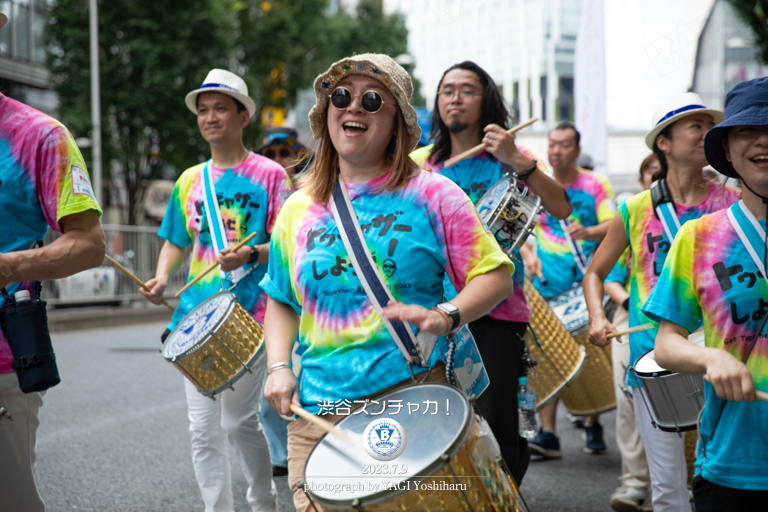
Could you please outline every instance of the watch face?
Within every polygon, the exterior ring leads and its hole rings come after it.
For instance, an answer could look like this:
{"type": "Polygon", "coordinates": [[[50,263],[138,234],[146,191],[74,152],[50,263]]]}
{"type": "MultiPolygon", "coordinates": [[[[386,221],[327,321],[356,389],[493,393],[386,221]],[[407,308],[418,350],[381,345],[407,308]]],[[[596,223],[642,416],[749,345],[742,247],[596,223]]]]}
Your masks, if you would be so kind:
{"type": "Polygon", "coordinates": [[[458,314],[458,308],[454,305],[450,303],[443,303],[438,306],[442,309],[448,314],[452,316],[458,314]]]}

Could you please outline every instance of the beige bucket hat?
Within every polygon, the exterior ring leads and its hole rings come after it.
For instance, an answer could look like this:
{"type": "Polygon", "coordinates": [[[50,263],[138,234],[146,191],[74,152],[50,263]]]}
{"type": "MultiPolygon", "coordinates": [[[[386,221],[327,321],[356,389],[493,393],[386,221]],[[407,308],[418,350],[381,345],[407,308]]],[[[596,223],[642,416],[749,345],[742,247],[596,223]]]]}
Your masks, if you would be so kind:
{"type": "Polygon", "coordinates": [[[320,139],[322,135],[322,127],[325,118],[331,92],[335,89],[337,83],[347,76],[355,74],[367,76],[375,79],[382,83],[394,96],[404,117],[408,132],[409,153],[415,149],[421,136],[421,129],[418,124],[416,112],[409,102],[412,96],[413,88],[411,78],[407,71],[394,61],[391,57],[381,54],[362,54],[340,60],[332,65],[329,70],[316,78],[314,85],[314,89],[316,96],[316,105],[312,107],[309,116],[310,125],[315,139],[320,139]]]}

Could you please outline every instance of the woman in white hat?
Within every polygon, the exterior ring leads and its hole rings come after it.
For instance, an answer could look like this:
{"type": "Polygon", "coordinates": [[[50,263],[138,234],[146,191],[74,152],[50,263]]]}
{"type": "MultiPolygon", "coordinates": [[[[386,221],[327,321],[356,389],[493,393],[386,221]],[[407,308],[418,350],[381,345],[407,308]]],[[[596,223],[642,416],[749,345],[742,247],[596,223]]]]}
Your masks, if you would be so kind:
{"type": "Polygon", "coordinates": [[[699,427],[700,432],[693,490],[697,512],[765,509],[768,501],[768,439],[765,434],[768,423],[768,402],[756,400],[756,391],[768,392],[768,339],[764,325],[767,312],[768,282],[765,269],[768,258],[768,238],[765,233],[768,208],[768,86],[768,77],[738,84],[727,96],[724,120],[707,134],[705,144],[707,159],[714,168],[729,177],[740,178],[743,186],[742,200],[726,209],[687,223],[670,249],[661,277],[643,309],[650,317],[661,322],[656,342],[656,360],[663,367],[684,373],[706,373],[705,404],[699,427]],[[703,322],[705,337],[704,348],[687,342],[687,336],[703,322]]]}
{"type": "MultiPolygon", "coordinates": [[[[458,326],[477,319],[511,294],[513,265],[484,228],[469,198],[449,179],[420,169],[408,156],[419,140],[420,132],[414,110],[408,102],[413,88],[408,73],[386,55],[363,54],[339,61],[314,81],[317,103],[310,113],[311,128],[320,145],[314,160],[301,179],[301,187],[288,201],[278,218],[272,236],[269,270],[261,284],[269,296],[265,324],[269,374],[264,393],[278,413],[289,416],[291,402],[317,414],[321,412],[320,404],[347,403],[374,396],[388,388],[411,381],[411,371],[420,379],[445,381],[445,366],[436,360],[443,337],[458,326]],[[364,242],[374,257],[379,273],[395,300],[380,313],[366,295],[339,234],[329,200],[344,201],[341,187],[345,188],[364,235],[364,242]],[[441,337],[433,353],[423,355],[426,366],[409,365],[381,317],[394,324],[398,321],[441,337]],[[307,348],[302,357],[301,387],[290,370],[291,348],[298,333],[299,342],[307,348]],[[447,274],[460,294],[449,303],[442,304],[442,279],[447,274]]],[[[303,492],[296,492],[308,454],[323,432],[308,421],[299,418],[289,425],[289,477],[297,510],[313,510],[303,492]]]]}
{"type": "MultiPolygon", "coordinates": [[[[665,102],[654,114],[653,127],[646,136],[646,144],[654,151],[661,165],[650,190],[639,194],[619,205],[619,213],[612,222],[607,235],[597,251],[584,279],[584,289],[591,320],[589,340],[597,346],[606,346],[611,342],[605,336],[617,330],[605,317],[602,307],[605,279],[628,245],[632,252],[631,285],[629,307],[629,327],[635,327],[651,321],[640,310],[657,282],[672,241],[681,225],[687,221],[726,208],[739,200],[738,192],[703,178],[702,169],[707,163],[704,152],[704,138],[708,130],[723,119],[723,112],[706,108],[698,94],[687,93],[665,102]]],[[[654,428],[648,411],[641,396],[643,392],[634,379],[629,378],[627,383],[639,397],[633,401],[639,433],[645,446],[651,477],[654,512],[686,510],[689,506],[689,498],[683,437],[654,428]]],[[[655,328],[629,335],[631,366],[644,353],[654,348],[657,324],[655,328]]]]}

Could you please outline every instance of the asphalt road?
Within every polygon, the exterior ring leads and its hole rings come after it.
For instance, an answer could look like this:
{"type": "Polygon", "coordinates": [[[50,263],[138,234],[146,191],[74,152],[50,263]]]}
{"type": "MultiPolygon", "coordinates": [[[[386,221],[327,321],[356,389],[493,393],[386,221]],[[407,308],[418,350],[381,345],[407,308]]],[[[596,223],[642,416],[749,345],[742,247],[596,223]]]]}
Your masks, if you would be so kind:
{"type": "MultiPolygon", "coordinates": [[[[181,374],[159,354],[159,336],[165,325],[154,323],[137,326],[75,332],[53,335],[62,383],[46,393],[39,428],[37,474],[40,491],[50,511],[139,512],[204,511],[191,464],[186,406],[181,374]]],[[[574,429],[561,411],[558,421],[564,458],[556,461],[532,461],[521,488],[531,511],[610,511],[609,497],[619,483],[620,460],[614,438],[614,413],[603,415],[608,453],[597,457],[583,453],[582,431],[574,429]]],[[[241,471],[233,456],[233,483],[236,511],[247,512],[245,497],[246,485],[241,471]]],[[[294,511],[285,477],[275,479],[280,491],[281,511],[294,511]]],[[[510,404],[514,407],[514,397],[511,393],[510,404]]]]}

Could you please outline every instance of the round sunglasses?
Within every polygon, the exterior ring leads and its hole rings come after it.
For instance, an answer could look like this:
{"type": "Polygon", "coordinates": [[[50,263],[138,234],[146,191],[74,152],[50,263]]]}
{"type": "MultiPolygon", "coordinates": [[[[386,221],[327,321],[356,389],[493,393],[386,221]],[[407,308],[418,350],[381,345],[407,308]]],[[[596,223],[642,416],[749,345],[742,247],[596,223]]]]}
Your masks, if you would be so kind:
{"type": "Polygon", "coordinates": [[[378,92],[371,90],[365,92],[359,96],[352,95],[350,91],[343,87],[337,87],[330,95],[331,102],[335,108],[342,110],[348,108],[354,97],[360,97],[362,107],[367,113],[374,114],[381,110],[382,106],[386,103],[378,92]]]}
{"type": "Polygon", "coordinates": [[[278,153],[272,149],[267,150],[264,152],[264,156],[270,159],[274,159],[278,154],[282,158],[286,158],[290,157],[290,150],[287,148],[281,148],[278,153]]]}

